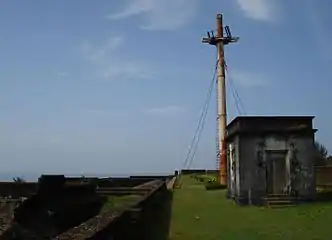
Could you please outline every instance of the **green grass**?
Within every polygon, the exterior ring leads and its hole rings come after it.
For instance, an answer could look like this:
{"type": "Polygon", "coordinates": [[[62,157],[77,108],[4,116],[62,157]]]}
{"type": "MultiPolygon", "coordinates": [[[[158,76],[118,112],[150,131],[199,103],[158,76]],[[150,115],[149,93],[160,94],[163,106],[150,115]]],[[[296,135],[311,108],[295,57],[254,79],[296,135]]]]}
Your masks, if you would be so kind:
{"type": "Polygon", "coordinates": [[[195,175],[195,174],[190,176],[193,178],[194,178],[199,181],[205,182],[205,183],[209,181],[210,180],[215,180],[217,176],[215,175],[217,174],[199,174],[195,175]]]}
{"type": "Polygon", "coordinates": [[[221,185],[218,180],[218,176],[215,174],[193,174],[195,175],[190,175],[191,178],[193,178],[198,181],[204,183],[205,187],[205,189],[210,190],[224,189],[228,187],[225,185],[221,185]]]}
{"type": "Polygon", "coordinates": [[[102,211],[107,211],[111,209],[120,208],[135,202],[137,201],[139,197],[142,197],[139,195],[126,195],[122,196],[110,196],[108,197],[106,202],[103,206],[102,211]]]}
{"type": "Polygon", "coordinates": [[[182,182],[182,189],[174,190],[171,229],[170,234],[170,240],[189,240],[202,239],[206,240],[235,239],[291,239],[331,239],[332,231],[332,203],[309,204],[287,209],[269,209],[257,207],[242,207],[225,198],[226,190],[206,191],[203,184],[192,178],[185,176],[182,182]]]}

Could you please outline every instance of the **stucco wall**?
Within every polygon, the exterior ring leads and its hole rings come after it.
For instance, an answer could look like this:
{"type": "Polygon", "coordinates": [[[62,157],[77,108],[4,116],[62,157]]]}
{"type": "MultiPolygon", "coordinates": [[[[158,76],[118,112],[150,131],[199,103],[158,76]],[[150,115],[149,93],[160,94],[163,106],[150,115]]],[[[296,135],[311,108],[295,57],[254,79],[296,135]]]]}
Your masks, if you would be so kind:
{"type": "Polygon", "coordinates": [[[266,161],[266,151],[273,150],[288,150],[286,158],[286,167],[295,169],[292,173],[292,183],[299,196],[306,197],[312,197],[315,193],[315,181],[313,161],[313,136],[304,135],[302,136],[280,136],[274,135],[258,136],[240,135],[238,140],[237,151],[240,151],[237,155],[237,168],[236,175],[238,187],[237,188],[236,196],[245,198],[248,197],[248,192],[251,188],[251,196],[254,198],[262,197],[266,192],[266,172],[264,167],[259,167],[259,163],[266,161]],[[292,164],[296,159],[299,163],[296,168],[292,164]],[[262,155],[258,155],[260,151],[262,155]]]}
{"type": "Polygon", "coordinates": [[[314,163],[314,145],[313,138],[307,137],[299,138],[295,140],[295,150],[296,158],[300,163],[296,171],[296,178],[294,182],[294,187],[298,192],[299,196],[308,197],[313,197],[316,191],[316,187],[314,163]]]}
{"type": "Polygon", "coordinates": [[[248,192],[251,188],[252,193],[252,197],[259,196],[265,193],[266,186],[265,185],[265,172],[263,169],[259,168],[257,163],[258,161],[257,152],[261,149],[260,144],[261,146],[262,139],[258,137],[240,136],[240,165],[241,165],[239,174],[240,176],[241,187],[238,196],[244,197],[248,197],[248,192]]]}
{"type": "Polygon", "coordinates": [[[238,136],[236,136],[227,144],[228,149],[227,162],[227,171],[228,181],[227,179],[228,187],[228,191],[231,196],[237,195],[239,194],[241,185],[240,184],[240,164],[239,160],[240,152],[240,147],[239,140],[238,136]],[[232,174],[232,166],[231,159],[233,159],[235,166],[235,170],[232,174]],[[230,155],[233,151],[233,155],[231,157],[230,155]],[[233,174],[235,175],[233,180],[232,177],[233,174]],[[231,152],[231,148],[233,149],[231,152]]]}

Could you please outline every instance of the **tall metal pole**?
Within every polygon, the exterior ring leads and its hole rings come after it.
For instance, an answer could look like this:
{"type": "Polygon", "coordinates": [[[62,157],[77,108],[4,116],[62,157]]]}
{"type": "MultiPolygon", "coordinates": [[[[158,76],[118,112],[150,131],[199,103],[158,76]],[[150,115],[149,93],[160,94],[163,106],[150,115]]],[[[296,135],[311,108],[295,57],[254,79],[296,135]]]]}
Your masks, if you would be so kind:
{"type": "Polygon", "coordinates": [[[208,37],[202,39],[202,43],[208,43],[217,47],[218,57],[218,79],[217,83],[218,101],[218,117],[217,115],[219,133],[218,131],[219,158],[220,156],[219,165],[219,176],[220,184],[225,185],[227,184],[227,155],[226,132],[227,120],[226,97],[225,69],[224,49],[224,45],[236,42],[240,39],[237,37],[232,37],[230,30],[227,25],[225,29],[226,31],[226,35],[224,38],[223,29],[224,31],[223,22],[223,18],[222,14],[217,14],[216,22],[217,26],[217,37],[214,36],[213,31],[208,33],[208,37]]]}
{"type": "MultiPolygon", "coordinates": [[[[224,52],[224,45],[223,41],[218,41],[216,47],[217,45],[218,59],[218,79],[217,83],[218,99],[218,113],[217,120],[218,118],[219,138],[219,144],[220,162],[219,166],[220,178],[220,184],[225,185],[227,184],[226,168],[227,158],[227,148],[225,139],[226,137],[227,112],[226,107],[226,91],[225,76],[225,72],[224,65],[225,67],[224,52]]],[[[222,14],[217,14],[217,38],[223,38],[223,18],[222,14]]]]}

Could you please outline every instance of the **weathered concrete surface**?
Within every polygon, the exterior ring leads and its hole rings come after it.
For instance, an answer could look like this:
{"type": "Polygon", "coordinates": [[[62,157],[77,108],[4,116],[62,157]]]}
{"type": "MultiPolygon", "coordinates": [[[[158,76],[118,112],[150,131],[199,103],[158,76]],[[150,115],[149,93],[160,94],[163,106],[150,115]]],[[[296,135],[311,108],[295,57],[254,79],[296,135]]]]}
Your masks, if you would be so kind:
{"type": "Polygon", "coordinates": [[[160,180],[155,180],[137,187],[146,188],[151,186],[151,191],[144,196],[138,199],[138,201],[130,205],[120,209],[112,210],[102,213],[92,218],[76,227],[54,238],[59,240],[72,239],[129,239],[127,240],[136,239],[157,239],[164,240],[168,239],[168,235],[171,209],[172,192],[167,190],[166,181],[160,180]]]}
{"type": "Polygon", "coordinates": [[[177,177],[174,177],[172,178],[168,181],[166,181],[168,191],[169,190],[170,190],[174,188],[175,183],[177,179],[177,177]]]}
{"type": "Polygon", "coordinates": [[[259,117],[258,119],[242,117],[238,120],[231,123],[229,127],[228,148],[228,192],[229,196],[235,199],[240,203],[248,203],[250,197],[253,204],[263,204],[262,198],[271,193],[279,193],[283,192],[295,195],[304,199],[310,199],[314,198],[316,189],[313,157],[314,151],[314,131],[312,128],[311,117],[306,118],[294,117],[287,119],[287,117],[269,118],[259,117]],[[277,163],[281,166],[275,165],[276,156],[279,160],[277,163]],[[276,172],[277,167],[283,169],[276,172]],[[282,160],[284,165],[280,165],[282,160]]]}

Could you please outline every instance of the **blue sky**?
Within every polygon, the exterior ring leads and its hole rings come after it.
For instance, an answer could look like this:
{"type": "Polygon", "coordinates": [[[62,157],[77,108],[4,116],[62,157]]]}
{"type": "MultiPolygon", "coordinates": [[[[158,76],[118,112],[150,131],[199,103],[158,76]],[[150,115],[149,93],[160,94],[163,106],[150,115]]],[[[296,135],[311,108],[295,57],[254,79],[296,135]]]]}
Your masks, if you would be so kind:
{"type": "MultiPolygon", "coordinates": [[[[215,17],[218,12],[224,12],[224,22],[231,26],[233,34],[241,37],[240,42],[227,47],[226,54],[230,77],[234,82],[249,115],[315,115],[315,127],[319,129],[316,138],[332,150],[331,112],[328,106],[329,93],[331,85],[330,68],[332,61],[332,45],[328,42],[332,35],[328,25],[332,20],[328,10],[332,8],[332,2],[325,0],[318,1],[310,0],[297,1],[275,0],[236,0],[232,1],[174,0],[53,1],[8,1],[0,3],[0,144],[1,172],[128,173],[167,173],[182,166],[209,84],[215,63],[215,48],[200,43],[207,30],[215,29],[215,17]]],[[[215,105],[213,101],[194,165],[198,167],[215,167],[215,105]]],[[[238,115],[232,95],[228,93],[228,113],[229,120],[238,115]]]]}

